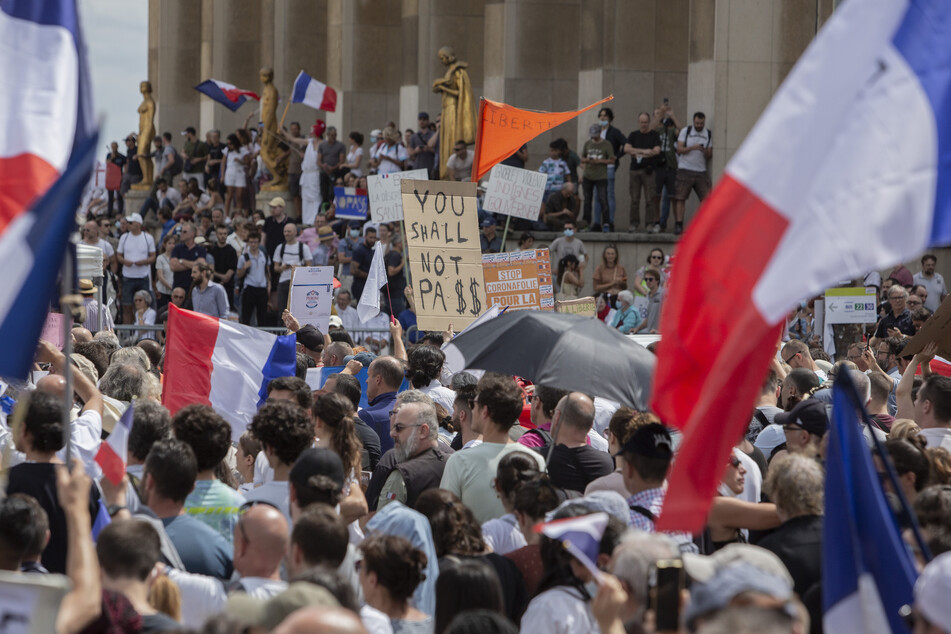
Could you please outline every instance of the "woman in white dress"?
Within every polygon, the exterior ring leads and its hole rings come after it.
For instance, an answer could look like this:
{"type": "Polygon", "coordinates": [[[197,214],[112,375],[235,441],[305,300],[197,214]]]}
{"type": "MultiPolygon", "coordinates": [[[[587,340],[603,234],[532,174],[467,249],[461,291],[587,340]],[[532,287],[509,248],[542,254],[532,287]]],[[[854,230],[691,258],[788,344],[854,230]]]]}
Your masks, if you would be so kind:
{"type": "Polygon", "coordinates": [[[317,149],[321,138],[315,133],[318,126],[314,126],[315,130],[310,136],[301,165],[302,172],[300,182],[302,202],[302,226],[308,226],[313,225],[316,217],[319,212],[322,201],[319,183],[319,175],[317,163],[317,149]]]}
{"type": "Polygon", "coordinates": [[[226,194],[225,203],[225,215],[228,216],[233,205],[241,208],[247,176],[247,164],[249,154],[247,148],[243,146],[236,135],[232,134],[227,137],[227,149],[225,175],[226,194]]]}
{"type": "Polygon", "coordinates": [[[350,145],[348,153],[346,156],[346,164],[341,166],[350,169],[349,173],[358,178],[363,175],[363,167],[362,163],[364,154],[362,146],[365,137],[359,132],[355,131],[350,133],[349,137],[350,145]]]}

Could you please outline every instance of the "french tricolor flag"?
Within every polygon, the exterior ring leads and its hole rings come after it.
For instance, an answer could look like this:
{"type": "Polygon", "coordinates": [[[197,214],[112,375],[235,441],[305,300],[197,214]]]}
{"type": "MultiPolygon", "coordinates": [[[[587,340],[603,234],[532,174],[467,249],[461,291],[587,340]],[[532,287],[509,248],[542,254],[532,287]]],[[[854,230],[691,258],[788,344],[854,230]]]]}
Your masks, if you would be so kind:
{"type": "Polygon", "coordinates": [[[197,90],[234,112],[244,104],[248,97],[259,100],[259,96],[252,91],[238,88],[231,84],[213,79],[209,79],[193,87],[197,90]]]}
{"type": "Polygon", "coordinates": [[[554,540],[561,542],[565,549],[590,571],[596,579],[600,579],[601,573],[596,564],[600,548],[600,543],[608,522],[608,514],[600,512],[577,517],[555,520],[537,525],[534,530],[554,540]]]}
{"type": "Polygon", "coordinates": [[[108,478],[113,484],[118,485],[126,472],[128,440],[133,422],[135,403],[134,399],[117,422],[112,433],[108,437],[105,442],[101,443],[95,459],[102,470],[104,476],[108,478]]]}
{"type": "Polygon", "coordinates": [[[334,112],[336,107],[337,96],[334,89],[314,79],[303,71],[301,71],[295,81],[292,93],[292,102],[305,104],[315,109],[334,112]]]}
{"type": "Polygon", "coordinates": [[[817,294],[838,280],[859,277],[915,256],[928,246],[949,243],[951,233],[951,3],[945,0],[860,0],[842,3],[797,63],[729,164],[720,183],[706,200],[680,246],[663,312],[652,408],[666,421],[685,432],[657,529],[696,531],[702,526],[731,448],[745,429],[770,358],[774,355],[786,312],[800,300],[817,294]]]}
{"type": "Polygon", "coordinates": [[[278,336],[247,326],[169,305],[162,403],[173,415],[184,406],[197,403],[209,405],[231,423],[233,440],[237,441],[266,397],[268,383],[274,378],[296,375],[296,339],[294,335],[278,336]]]}

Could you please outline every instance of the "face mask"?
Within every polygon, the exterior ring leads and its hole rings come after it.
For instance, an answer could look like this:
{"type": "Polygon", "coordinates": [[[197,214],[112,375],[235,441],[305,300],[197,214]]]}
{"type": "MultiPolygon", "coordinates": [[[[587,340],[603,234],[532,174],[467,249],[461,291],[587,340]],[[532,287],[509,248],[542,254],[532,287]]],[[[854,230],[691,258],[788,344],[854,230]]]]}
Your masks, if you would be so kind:
{"type": "Polygon", "coordinates": [[[350,232],[350,236],[356,238],[360,236],[360,230],[358,229],[351,229],[350,232]]]}
{"type": "Polygon", "coordinates": [[[370,142],[373,143],[377,142],[378,138],[379,137],[373,136],[372,135],[368,138],[370,138],[370,142]]]}
{"type": "Polygon", "coordinates": [[[605,120],[599,120],[599,125],[602,127],[606,127],[609,125],[609,121],[605,120]]]}
{"type": "Polygon", "coordinates": [[[574,230],[570,229],[565,229],[564,232],[564,236],[567,237],[572,237],[574,234],[574,230]]]}
{"type": "Polygon", "coordinates": [[[598,591],[598,583],[592,580],[584,584],[584,588],[590,597],[593,598],[597,595],[598,591]]]}

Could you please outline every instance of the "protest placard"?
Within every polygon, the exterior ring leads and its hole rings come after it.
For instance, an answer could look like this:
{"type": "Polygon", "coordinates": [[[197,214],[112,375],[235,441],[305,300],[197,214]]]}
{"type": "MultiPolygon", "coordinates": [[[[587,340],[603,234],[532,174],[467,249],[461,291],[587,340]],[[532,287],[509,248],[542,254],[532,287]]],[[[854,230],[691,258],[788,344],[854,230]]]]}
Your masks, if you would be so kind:
{"type": "Polygon", "coordinates": [[[832,324],[844,324],[875,323],[878,318],[877,312],[876,289],[872,287],[846,287],[827,289],[825,293],[825,322],[832,324]]]}
{"type": "Polygon", "coordinates": [[[48,313],[48,314],[41,333],[41,339],[48,341],[54,345],[62,351],[65,341],[64,322],[65,316],[61,313],[48,313]]]}
{"type": "Polygon", "coordinates": [[[544,173],[498,164],[492,168],[483,203],[484,210],[534,221],[539,217],[548,176],[544,173]]]}
{"type": "Polygon", "coordinates": [[[525,251],[484,254],[482,258],[487,306],[506,307],[510,310],[554,310],[554,302],[551,267],[548,248],[525,251]]]}
{"type": "Polygon", "coordinates": [[[418,169],[379,175],[371,175],[367,177],[370,215],[374,223],[401,221],[404,216],[402,204],[400,184],[403,179],[422,180],[428,179],[428,172],[424,169],[418,169]]]}
{"type": "Polygon", "coordinates": [[[417,325],[422,330],[446,330],[451,323],[458,332],[474,320],[487,308],[484,285],[475,183],[405,180],[401,184],[403,210],[406,230],[405,236],[417,310],[417,325]]]}
{"type": "Polygon", "coordinates": [[[951,359],[951,294],[941,304],[932,316],[928,318],[919,330],[906,345],[902,351],[905,356],[919,353],[929,342],[936,342],[938,346],[937,354],[946,359],[951,359]]]}
{"type": "Polygon", "coordinates": [[[364,221],[367,219],[369,203],[368,192],[366,189],[348,187],[334,187],[334,194],[335,218],[353,219],[364,221]]]}
{"type": "Polygon", "coordinates": [[[293,270],[287,307],[301,325],[311,324],[324,333],[328,332],[329,320],[332,306],[333,294],[333,267],[326,266],[310,267],[295,267],[293,270]]]}
{"type": "Polygon", "coordinates": [[[555,300],[555,312],[576,314],[595,317],[596,313],[596,301],[594,297],[586,297],[570,300],[555,300]]]}
{"type": "Polygon", "coordinates": [[[23,574],[5,571],[0,571],[0,632],[12,634],[37,634],[57,631],[57,617],[63,598],[71,587],[70,580],[65,575],[23,574]]]}

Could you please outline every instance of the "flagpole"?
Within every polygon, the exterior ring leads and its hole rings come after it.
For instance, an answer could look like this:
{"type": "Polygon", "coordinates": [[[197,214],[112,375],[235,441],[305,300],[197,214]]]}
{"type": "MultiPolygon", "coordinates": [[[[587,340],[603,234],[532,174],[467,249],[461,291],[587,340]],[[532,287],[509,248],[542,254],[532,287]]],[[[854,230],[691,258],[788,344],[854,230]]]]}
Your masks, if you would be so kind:
{"type": "Polygon", "coordinates": [[[278,126],[278,130],[283,130],[283,125],[291,103],[290,98],[286,104],[285,108],[278,126]]]}
{"type": "Polygon", "coordinates": [[[73,294],[72,282],[73,274],[73,266],[71,249],[67,249],[61,271],[62,276],[61,281],[60,310],[64,317],[63,321],[64,337],[63,352],[65,359],[63,374],[65,382],[65,387],[61,413],[66,462],[68,466],[71,461],[71,417],[73,401],[73,380],[70,356],[72,352],[71,329],[73,294]]]}
{"type": "Polygon", "coordinates": [[[509,230],[509,226],[511,218],[510,214],[507,218],[504,229],[501,244],[501,252],[506,252],[506,238],[509,230]]]}

